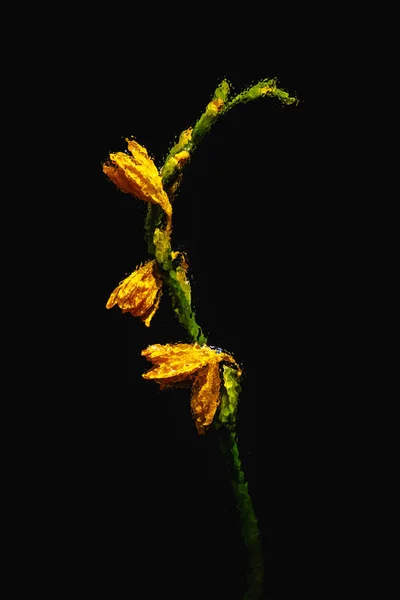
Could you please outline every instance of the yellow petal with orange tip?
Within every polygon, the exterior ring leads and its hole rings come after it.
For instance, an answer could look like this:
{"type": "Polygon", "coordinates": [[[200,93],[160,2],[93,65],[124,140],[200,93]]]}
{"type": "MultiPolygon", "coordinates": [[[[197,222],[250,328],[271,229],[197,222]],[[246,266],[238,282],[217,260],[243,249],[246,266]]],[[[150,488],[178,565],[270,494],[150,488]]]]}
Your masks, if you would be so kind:
{"type": "Polygon", "coordinates": [[[207,429],[211,424],[220,401],[220,397],[221,379],[219,371],[219,360],[213,360],[204,368],[199,371],[193,383],[192,390],[192,395],[190,404],[197,431],[201,435],[205,433],[207,429]]]}

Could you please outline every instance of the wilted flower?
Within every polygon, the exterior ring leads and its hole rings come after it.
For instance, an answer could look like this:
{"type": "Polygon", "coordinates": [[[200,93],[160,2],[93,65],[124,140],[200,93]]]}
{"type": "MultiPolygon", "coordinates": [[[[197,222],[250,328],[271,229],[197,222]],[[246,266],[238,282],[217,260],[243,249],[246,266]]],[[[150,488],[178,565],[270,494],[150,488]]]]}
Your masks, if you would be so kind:
{"type": "Polygon", "coordinates": [[[157,264],[155,260],[151,260],[140,267],[120,283],[110,296],[106,305],[108,309],[117,304],[123,313],[129,312],[134,316],[139,316],[146,326],[149,326],[151,320],[158,308],[161,295],[162,280],[158,272],[157,264]]]}
{"type": "Polygon", "coordinates": [[[191,384],[192,388],[191,405],[192,414],[199,434],[204,434],[206,430],[211,424],[220,401],[221,387],[221,379],[218,364],[222,362],[234,364],[237,368],[240,376],[241,370],[231,355],[207,346],[196,344],[169,344],[163,345],[155,344],[142,351],[142,355],[150,361],[155,366],[143,375],[143,379],[152,379],[158,383],[161,388],[178,386],[185,382],[191,384]]]}
{"type": "Polygon", "coordinates": [[[161,206],[167,216],[167,231],[171,226],[172,208],[167,194],[163,188],[161,177],[152,159],[149,157],[146,149],[134,140],[126,139],[131,156],[123,152],[111,153],[109,157],[109,163],[103,164],[103,171],[120,190],[124,192],[132,195],[144,201],[161,206]]]}

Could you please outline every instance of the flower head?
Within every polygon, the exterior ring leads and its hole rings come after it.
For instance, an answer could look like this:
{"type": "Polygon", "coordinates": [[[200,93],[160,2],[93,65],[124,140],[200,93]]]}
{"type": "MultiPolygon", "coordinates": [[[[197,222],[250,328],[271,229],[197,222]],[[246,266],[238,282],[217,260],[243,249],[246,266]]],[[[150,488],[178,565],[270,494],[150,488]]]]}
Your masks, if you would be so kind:
{"type": "Polygon", "coordinates": [[[219,368],[219,362],[230,363],[236,366],[240,375],[241,371],[232,356],[226,353],[207,346],[196,344],[168,344],[164,345],[154,344],[142,351],[142,355],[148,359],[155,366],[142,375],[144,379],[152,379],[158,383],[161,388],[178,386],[185,382],[191,384],[192,388],[191,405],[192,414],[199,434],[203,434],[212,422],[218,405],[220,401],[221,383],[219,368]]]}
{"type": "Polygon", "coordinates": [[[172,208],[167,194],[163,188],[161,177],[153,161],[149,156],[146,149],[134,140],[126,139],[131,156],[123,152],[111,153],[109,156],[109,163],[103,163],[103,171],[120,190],[147,202],[158,205],[163,209],[167,216],[167,231],[171,226],[172,208]]]}
{"type": "Polygon", "coordinates": [[[161,295],[162,280],[158,272],[155,260],[151,260],[140,267],[120,283],[110,296],[106,305],[108,309],[117,304],[123,313],[129,312],[134,316],[139,316],[142,321],[148,326],[158,307],[161,295]]]}

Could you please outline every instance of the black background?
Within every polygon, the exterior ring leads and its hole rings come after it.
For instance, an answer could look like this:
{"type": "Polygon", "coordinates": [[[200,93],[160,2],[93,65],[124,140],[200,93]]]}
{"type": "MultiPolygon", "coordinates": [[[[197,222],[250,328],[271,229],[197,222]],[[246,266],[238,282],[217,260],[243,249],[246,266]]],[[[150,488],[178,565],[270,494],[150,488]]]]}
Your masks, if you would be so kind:
{"type": "Polygon", "coordinates": [[[267,98],[238,106],[216,123],[187,166],[174,206],[172,248],[187,252],[196,316],[210,343],[233,353],[245,372],[238,416],[239,449],[261,533],[265,564],[265,598],[290,598],[290,588],[305,592],[310,575],[307,515],[317,509],[318,499],[309,491],[320,475],[315,460],[314,424],[319,410],[322,340],[326,325],[326,286],[322,282],[327,259],[321,249],[329,232],[329,210],[322,207],[313,187],[315,149],[308,125],[306,58],[297,39],[290,52],[271,44],[245,47],[246,51],[224,54],[216,42],[195,51],[181,43],[166,45],[157,60],[152,45],[116,44],[103,42],[65,59],[53,96],[60,103],[54,122],[65,167],[63,183],[59,187],[64,209],[54,209],[52,234],[58,243],[63,311],[54,323],[55,403],[40,405],[45,423],[52,423],[44,435],[42,473],[51,491],[44,507],[45,520],[51,522],[48,541],[57,589],[79,589],[112,598],[125,596],[192,598],[242,598],[245,560],[235,506],[215,430],[198,437],[190,415],[188,390],[159,391],[158,386],[140,377],[150,366],[140,354],[148,344],[188,341],[172,310],[166,293],[149,329],[132,316],[104,308],[110,293],[118,283],[148,257],[144,237],[145,204],[118,191],[101,170],[109,152],[126,150],[125,137],[132,136],[149,151],[158,168],[180,132],[195,123],[222,79],[227,77],[236,93],[266,77],[278,76],[279,85],[300,99],[299,105],[286,106],[267,98]]]}

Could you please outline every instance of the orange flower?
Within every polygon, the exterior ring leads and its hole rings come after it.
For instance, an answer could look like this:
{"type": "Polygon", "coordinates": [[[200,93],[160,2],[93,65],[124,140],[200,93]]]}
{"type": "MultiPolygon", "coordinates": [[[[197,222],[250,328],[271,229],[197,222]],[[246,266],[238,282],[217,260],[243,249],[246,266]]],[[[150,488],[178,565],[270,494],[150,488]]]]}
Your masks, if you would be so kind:
{"type": "Polygon", "coordinates": [[[126,139],[131,156],[123,152],[111,153],[109,163],[103,164],[103,171],[120,190],[147,202],[159,205],[165,212],[167,216],[167,231],[171,229],[172,208],[167,194],[163,188],[161,177],[152,159],[149,157],[146,149],[134,140],[126,139]]]}
{"type": "Polygon", "coordinates": [[[149,326],[151,320],[158,308],[161,295],[161,291],[162,281],[157,269],[156,260],[151,260],[140,267],[120,283],[110,296],[106,305],[108,309],[117,304],[121,308],[123,313],[129,312],[134,316],[139,316],[146,326],[149,326]]]}
{"type": "Polygon", "coordinates": [[[241,372],[236,362],[231,355],[207,346],[196,344],[169,344],[163,345],[155,344],[142,351],[142,355],[148,359],[155,366],[142,375],[144,379],[152,379],[158,383],[161,388],[178,386],[185,382],[192,385],[191,408],[196,427],[199,434],[204,434],[212,422],[217,408],[220,402],[221,380],[219,369],[219,363],[224,362],[233,363],[237,368],[240,376],[241,372]]]}

